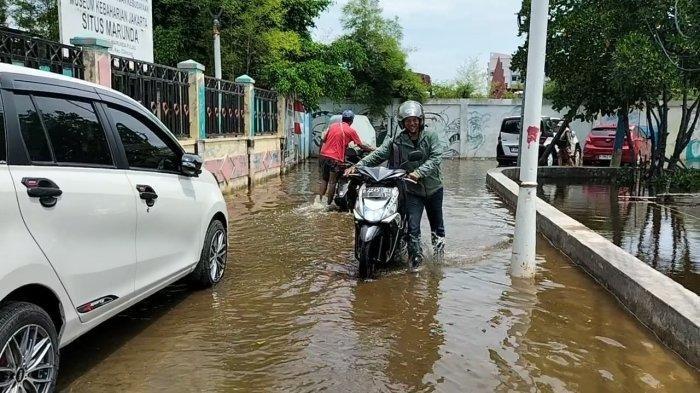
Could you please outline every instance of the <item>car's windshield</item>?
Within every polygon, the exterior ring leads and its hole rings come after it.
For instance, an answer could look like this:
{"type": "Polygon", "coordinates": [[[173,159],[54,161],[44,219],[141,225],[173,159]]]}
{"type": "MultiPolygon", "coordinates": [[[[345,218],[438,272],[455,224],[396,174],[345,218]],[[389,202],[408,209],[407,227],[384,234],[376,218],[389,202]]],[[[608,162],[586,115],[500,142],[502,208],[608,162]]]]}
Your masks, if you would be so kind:
{"type": "Polygon", "coordinates": [[[507,119],[503,121],[501,132],[511,134],[519,134],[520,130],[520,120],[518,119],[507,119]]]}

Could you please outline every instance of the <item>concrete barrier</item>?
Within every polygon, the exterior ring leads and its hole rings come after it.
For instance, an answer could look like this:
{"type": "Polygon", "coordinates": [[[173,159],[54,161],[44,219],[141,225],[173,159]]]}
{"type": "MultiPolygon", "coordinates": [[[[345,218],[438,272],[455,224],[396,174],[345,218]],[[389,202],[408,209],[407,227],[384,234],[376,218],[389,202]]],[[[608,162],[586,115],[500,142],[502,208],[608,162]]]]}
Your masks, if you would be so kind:
{"type": "MultiPolygon", "coordinates": [[[[700,297],[628,253],[600,235],[538,198],[537,203],[537,229],[556,247],[566,254],[612,294],[639,320],[656,334],[663,343],[676,352],[695,368],[700,368],[700,297]]],[[[518,185],[513,179],[517,179],[519,170],[515,168],[489,170],[486,184],[514,209],[517,205],[518,185]]],[[[540,168],[541,178],[591,178],[595,176],[611,178],[620,173],[615,168],[540,168]]]]}

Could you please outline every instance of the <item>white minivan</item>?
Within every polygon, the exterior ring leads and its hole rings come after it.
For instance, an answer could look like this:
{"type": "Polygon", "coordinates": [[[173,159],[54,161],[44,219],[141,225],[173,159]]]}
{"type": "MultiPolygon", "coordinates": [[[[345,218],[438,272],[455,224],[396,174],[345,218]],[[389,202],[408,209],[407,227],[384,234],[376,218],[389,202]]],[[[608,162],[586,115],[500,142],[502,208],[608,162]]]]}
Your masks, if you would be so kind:
{"type": "Polygon", "coordinates": [[[49,392],[53,390],[59,366],[59,349],[104,321],[173,282],[186,276],[199,287],[210,287],[221,280],[226,267],[228,219],[226,205],[214,175],[201,169],[202,161],[198,156],[186,153],[165,126],[151,113],[135,101],[120,93],[80,80],[22,67],[0,64],[0,352],[0,392],[13,391],[49,392]]]}

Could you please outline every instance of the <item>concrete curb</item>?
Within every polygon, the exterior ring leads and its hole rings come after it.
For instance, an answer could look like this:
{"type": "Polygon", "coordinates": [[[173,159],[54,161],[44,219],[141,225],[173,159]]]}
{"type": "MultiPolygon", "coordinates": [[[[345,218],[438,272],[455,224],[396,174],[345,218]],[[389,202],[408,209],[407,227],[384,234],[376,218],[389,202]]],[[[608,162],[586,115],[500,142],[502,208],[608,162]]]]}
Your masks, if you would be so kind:
{"type": "MultiPolygon", "coordinates": [[[[700,297],[628,253],[600,235],[538,198],[537,203],[537,229],[557,247],[587,272],[618,299],[627,309],[658,336],[660,340],[677,353],[695,368],[700,368],[700,297]]],[[[517,177],[519,170],[515,168],[502,169],[498,168],[488,171],[486,184],[512,207],[516,208],[519,186],[511,179],[517,177]]],[[[597,174],[610,178],[615,173],[607,168],[540,168],[542,178],[563,177],[594,177],[593,171],[603,171],[597,174]]]]}

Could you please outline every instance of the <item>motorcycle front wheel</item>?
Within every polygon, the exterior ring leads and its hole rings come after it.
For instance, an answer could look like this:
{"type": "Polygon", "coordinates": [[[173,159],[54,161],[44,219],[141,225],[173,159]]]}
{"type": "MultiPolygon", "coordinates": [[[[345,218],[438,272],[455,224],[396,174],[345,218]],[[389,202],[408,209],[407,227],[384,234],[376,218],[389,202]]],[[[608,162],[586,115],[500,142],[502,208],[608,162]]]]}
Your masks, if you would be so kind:
{"type": "Polygon", "coordinates": [[[374,276],[375,268],[375,259],[373,256],[373,251],[372,242],[367,242],[360,245],[358,275],[360,279],[369,279],[374,276]]]}

